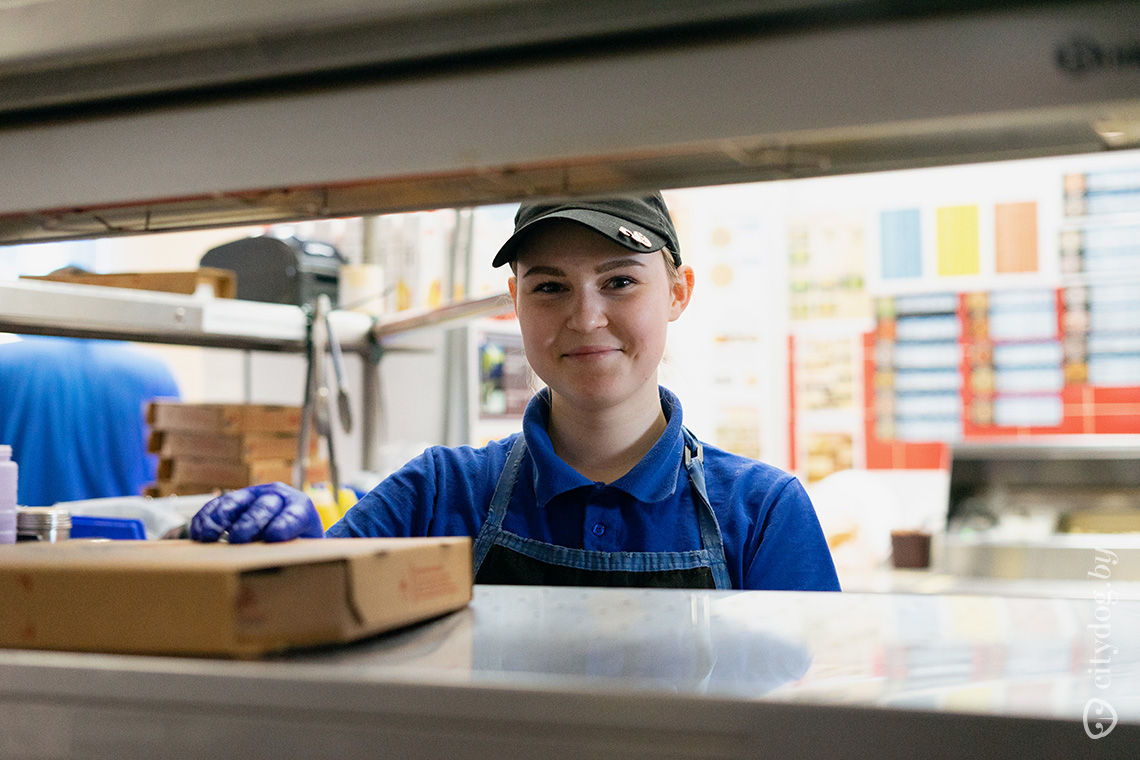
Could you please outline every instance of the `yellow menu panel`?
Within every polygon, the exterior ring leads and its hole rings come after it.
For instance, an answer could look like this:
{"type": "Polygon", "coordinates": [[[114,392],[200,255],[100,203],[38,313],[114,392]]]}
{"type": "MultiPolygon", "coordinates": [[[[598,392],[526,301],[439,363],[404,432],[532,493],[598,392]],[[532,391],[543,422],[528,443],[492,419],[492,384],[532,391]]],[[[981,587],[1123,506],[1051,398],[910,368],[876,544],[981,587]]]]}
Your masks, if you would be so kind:
{"type": "Polygon", "coordinates": [[[978,207],[974,205],[941,207],[937,209],[937,250],[938,270],[939,276],[966,275],[975,275],[980,273],[979,252],[978,207]]]}

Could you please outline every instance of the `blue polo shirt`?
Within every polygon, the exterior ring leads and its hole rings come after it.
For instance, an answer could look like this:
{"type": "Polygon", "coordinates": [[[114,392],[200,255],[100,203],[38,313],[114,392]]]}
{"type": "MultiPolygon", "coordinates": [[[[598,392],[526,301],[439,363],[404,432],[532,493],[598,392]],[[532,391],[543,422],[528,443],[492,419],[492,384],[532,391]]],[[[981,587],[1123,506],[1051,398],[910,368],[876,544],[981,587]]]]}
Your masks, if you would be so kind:
{"type": "MultiPolygon", "coordinates": [[[[634,469],[608,485],[585,478],[555,454],[547,431],[550,409],[548,390],[540,392],[529,402],[522,421],[528,447],[503,527],[519,536],[571,548],[609,552],[691,551],[702,548],[689,477],[682,463],[682,409],[675,395],[661,387],[661,403],[668,422],[665,432],[634,469]]],[[[815,511],[797,478],[775,467],[704,444],[704,464],[707,492],[722,531],[729,573],[734,588],[763,589],[839,590],[837,575],[815,511]]],[[[376,536],[476,536],[483,522],[516,434],[482,447],[431,447],[374,488],[326,533],[331,537],[376,536]]]]}
{"type": "Polygon", "coordinates": [[[147,453],[148,428],[145,423],[145,405],[156,398],[179,398],[179,387],[170,369],[159,357],[129,344],[111,341],[32,336],[25,336],[20,340],[0,345],[0,443],[11,444],[19,466],[18,503],[27,506],[51,506],[57,502],[141,494],[145,486],[155,479],[157,456],[147,453]]]}

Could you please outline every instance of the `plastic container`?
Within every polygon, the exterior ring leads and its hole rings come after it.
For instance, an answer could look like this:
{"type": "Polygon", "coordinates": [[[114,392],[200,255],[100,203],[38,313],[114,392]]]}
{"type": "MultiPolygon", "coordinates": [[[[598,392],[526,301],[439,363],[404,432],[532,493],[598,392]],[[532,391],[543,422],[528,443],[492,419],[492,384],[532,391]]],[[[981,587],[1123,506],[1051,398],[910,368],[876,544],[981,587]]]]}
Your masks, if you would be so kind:
{"type": "Polygon", "coordinates": [[[143,521],[138,519],[119,518],[79,515],[72,514],[71,518],[70,539],[87,538],[100,538],[120,540],[143,540],[147,538],[143,521]]]}
{"type": "Polygon", "coordinates": [[[0,448],[0,544],[13,544],[16,540],[16,510],[18,467],[16,462],[11,460],[12,450],[10,445],[2,444],[0,448]]]}
{"type": "Polygon", "coordinates": [[[358,501],[355,491],[351,488],[341,487],[339,495],[339,502],[334,502],[331,491],[326,485],[323,484],[306,489],[305,493],[309,496],[321,518],[322,526],[326,531],[342,518],[344,513],[358,501]]]}
{"type": "MultiPolygon", "coordinates": [[[[109,497],[67,502],[57,502],[55,506],[69,509],[72,520],[72,538],[96,536],[80,536],[85,529],[79,517],[141,521],[144,527],[146,539],[159,539],[176,529],[186,525],[195,513],[207,502],[214,497],[211,493],[192,496],[171,496],[155,498],[138,496],[109,497]]],[[[97,536],[108,538],[121,538],[130,536],[97,536]]]]}

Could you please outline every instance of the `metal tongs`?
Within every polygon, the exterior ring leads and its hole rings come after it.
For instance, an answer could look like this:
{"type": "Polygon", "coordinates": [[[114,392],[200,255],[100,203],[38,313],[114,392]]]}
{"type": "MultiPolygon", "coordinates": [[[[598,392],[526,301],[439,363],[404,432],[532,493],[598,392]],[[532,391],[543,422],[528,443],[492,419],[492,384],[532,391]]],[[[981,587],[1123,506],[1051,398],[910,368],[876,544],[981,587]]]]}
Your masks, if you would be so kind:
{"type": "Polygon", "coordinates": [[[345,434],[352,431],[351,407],[347,388],[342,351],[329,317],[332,310],[330,298],[321,293],[311,308],[307,334],[307,346],[308,370],[297,457],[293,471],[294,487],[303,490],[312,431],[326,440],[330,475],[329,484],[334,503],[339,504],[340,481],[331,421],[330,390],[328,386],[325,357],[326,351],[331,353],[336,389],[338,418],[345,434]]]}

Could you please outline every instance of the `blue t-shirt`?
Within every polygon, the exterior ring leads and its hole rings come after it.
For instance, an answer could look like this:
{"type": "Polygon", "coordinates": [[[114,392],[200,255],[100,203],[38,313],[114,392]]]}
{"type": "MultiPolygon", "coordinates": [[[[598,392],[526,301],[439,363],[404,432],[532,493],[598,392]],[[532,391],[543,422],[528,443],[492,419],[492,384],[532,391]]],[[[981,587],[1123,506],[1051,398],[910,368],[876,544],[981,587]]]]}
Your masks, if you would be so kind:
{"type": "Polygon", "coordinates": [[[57,502],[116,496],[139,495],[146,484],[154,480],[157,459],[146,452],[145,404],[156,397],[179,397],[178,385],[167,365],[158,358],[122,342],[50,337],[26,336],[18,341],[0,344],[0,442],[13,445],[13,457],[19,466],[17,503],[27,506],[49,506],[57,502]]]}
{"type": "MultiPolygon", "coordinates": [[[[657,442],[634,468],[610,485],[590,481],[555,455],[547,431],[550,399],[545,391],[533,397],[522,420],[528,448],[502,528],[519,536],[576,549],[612,552],[690,551],[702,548],[690,481],[682,462],[682,412],[678,399],[663,387],[659,391],[668,426],[657,442]]],[[[759,589],[839,590],[839,583],[827,544],[808,496],[796,478],[775,467],[704,444],[704,469],[708,495],[722,531],[729,573],[734,588],[759,589]]],[[[483,523],[515,435],[478,447],[431,447],[374,488],[326,533],[331,537],[388,536],[476,536],[483,523]]]]}

